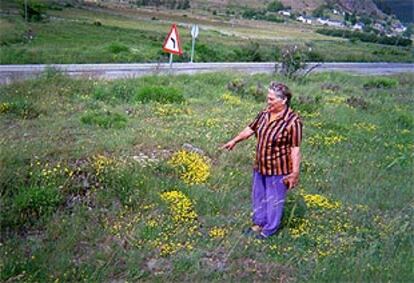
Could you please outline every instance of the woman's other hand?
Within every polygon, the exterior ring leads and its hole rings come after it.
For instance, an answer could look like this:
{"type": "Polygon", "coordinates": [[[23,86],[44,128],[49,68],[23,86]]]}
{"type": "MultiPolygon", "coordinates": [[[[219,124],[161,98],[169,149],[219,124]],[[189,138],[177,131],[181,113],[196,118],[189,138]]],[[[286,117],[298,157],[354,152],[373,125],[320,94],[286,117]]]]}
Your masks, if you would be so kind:
{"type": "Polygon", "coordinates": [[[283,180],[284,184],[289,188],[287,189],[291,189],[295,187],[296,187],[299,181],[299,173],[297,172],[292,172],[292,173],[284,177],[283,180]]]}

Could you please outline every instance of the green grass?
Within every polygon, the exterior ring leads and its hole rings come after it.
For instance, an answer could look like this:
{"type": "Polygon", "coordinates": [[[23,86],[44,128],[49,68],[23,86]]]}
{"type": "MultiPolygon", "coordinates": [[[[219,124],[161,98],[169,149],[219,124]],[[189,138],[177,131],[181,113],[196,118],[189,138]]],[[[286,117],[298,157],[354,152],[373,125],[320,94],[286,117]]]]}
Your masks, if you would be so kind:
{"type": "Polygon", "coordinates": [[[344,61],[381,62],[385,61],[396,62],[414,62],[413,47],[399,47],[368,43],[356,42],[316,34],[313,27],[304,27],[294,22],[283,24],[245,20],[241,21],[232,27],[227,18],[215,21],[208,17],[199,15],[197,10],[189,16],[187,12],[167,11],[125,10],[90,8],[86,9],[74,8],[64,8],[60,10],[48,10],[49,20],[29,24],[35,34],[33,40],[28,40],[26,32],[28,27],[20,16],[15,15],[16,11],[12,5],[3,8],[5,14],[0,17],[0,64],[57,63],[69,63],[156,62],[168,62],[168,54],[162,51],[161,47],[172,23],[178,24],[183,47],[183,55],[174,57],[176,62],[190,62],[191,38],[187,26],[195,22],[200,24],[200,34],[196,41],[194,62],[276,61],[279,57],[280,49],[287,44],[295,44],[313,49],[308,61],[344,61]],[[151,20],[154,16],[158,20],[151,20]]]}
{"type": "Polygon", "coordinates": [[[408,282],[413,276],[413,198],[412,183],[414,124],[413,96],[414,78],[412,74],[387,77],[366,77],[335,73],[313,74],[302,82],[286,81],[294,93],[293,107],[300,112],[304,122],[304,134],[300,186],[289,194],[283,228],[278,235],[263,243],[243,236],[242,232],[250,223],[250,189],[255,140],[240,143],[233,152],[219,151],[218,147],[243,129],[265,105],[251,89],[284,78],[267,75],[246,75],[234,73],[216,73],[188,76],[151,76],[134,79],[113,81],[73,80],[51,70],[40,78],[0,87],[0,191],[2,212],[1,281],[106,281],[117,280],[140,281],[254,281],[307,281],[408,282]],[[201,165],[197,165],[197,172],[210,174],[206,182],[193,185],[184,182],[169,161],[185,142],[202,149],[208,160],[208,171],[201,165]],[[151,101],[144,103],[136,100],[136,94],[155,86],[166,95],[181,93],[184,100],[167,104],[151,101]],[[174,205],[164,200],[162,192],[180,192],[189,202],[181,201],[185,218],[180,222],[174,222],[174,205]],[[317,194],[327,198],[334,208],[320,207],[305,199],[307,194],[317,194]],[[28,105],[39,114],[32,117],[18,114],[11,105],[28,105]],[[120,120],[123,127],[104,126],[120,120]],[[223,232],[224,237],[214,238],[214,231],[223,232]],[[197,214],[196,218],[189,217],[191,211],[197,214]],[[308,207],[303,208],[303,194],[308,207]],[[237,98],[229,99],[229,93],[237,98]]]}

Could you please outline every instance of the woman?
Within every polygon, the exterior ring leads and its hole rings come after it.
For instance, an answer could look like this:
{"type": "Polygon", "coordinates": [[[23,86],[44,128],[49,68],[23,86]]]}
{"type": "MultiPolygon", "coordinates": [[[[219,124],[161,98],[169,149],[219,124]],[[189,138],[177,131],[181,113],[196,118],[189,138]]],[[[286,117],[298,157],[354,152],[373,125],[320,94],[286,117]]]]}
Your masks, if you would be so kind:
{"type": "Polygon", "coordinates": [[[300,146],[302,138],[302,123],[298,115],[289,107],[292,95],[288,87],[281,83],[271,82],[268,90],[267,101],[267,108],[259,113],[255,119],[242,131],[238,135],[221,147],[223,149],[232,150],[238,142],[245,140],[254,134],[257,138],[256,155],[253,175],[252,190],[253,226],[248,230],[257,233],[257,238],[264,239],[276,233],[280,226],[283,213],[283,209],[287,190],[293,188],[298,184],[300,163],[300,146]]]}

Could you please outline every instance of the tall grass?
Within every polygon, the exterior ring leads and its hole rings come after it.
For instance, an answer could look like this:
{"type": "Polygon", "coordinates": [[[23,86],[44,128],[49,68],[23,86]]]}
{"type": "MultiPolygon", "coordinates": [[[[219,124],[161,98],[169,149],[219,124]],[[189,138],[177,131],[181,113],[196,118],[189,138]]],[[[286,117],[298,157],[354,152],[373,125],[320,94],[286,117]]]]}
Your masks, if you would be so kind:
{"type": "Polygon", "coordinates": [[[324,281],[408,281],[412,278],[413,204],[413,118],[413,75],[386,77],[359,77],[338,73],[315,74],[300,82],[286,81],[294,93],[293,107],[300,113],[304,122],[304,135],[300,186],[289,194],[283,230],[268,241],[260,242],[242,235],[242,230],[250,225],[250,187],[255,143],[253,139],[238,145],[233,152],[221,152],[218,147],[245,127],[265,105],[250,89],[283,78],[266,75],[246,75],[234,73],[217,73],[189,76],[152,76],[129,80],[109,81],[74,80],[53,72],[38,79],[0,87],[0,180],[2,212],[2,266],[1,281],[108,281],[112,280],[147,281],[263,280],[324,281]],[[184,100],[161,104],[157,101],[138,101],[136,93],[147,93],[151,85],[165,93],[180,94],[184,100]],[[201,151],[202,163],[195,157],[171,160],[186,142],[201,151]],[[29,105],[41,114],[28,119],[6,105],[29,105]],[[186,182],[188,176],[201,182],[186,182]],[[122,127],[114,126],[119,119],[122,127]],[[202,178],[207,171],[207,181],[202,178]]]}

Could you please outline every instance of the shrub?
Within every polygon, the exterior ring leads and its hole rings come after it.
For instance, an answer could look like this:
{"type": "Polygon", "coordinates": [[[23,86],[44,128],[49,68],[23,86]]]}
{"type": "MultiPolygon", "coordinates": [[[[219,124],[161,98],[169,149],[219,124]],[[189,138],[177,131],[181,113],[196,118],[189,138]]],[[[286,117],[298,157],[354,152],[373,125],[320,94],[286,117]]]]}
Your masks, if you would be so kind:
{"type": "MultiPolygon", "coordinates": [[[[36,22],[41,21],[45,15],[45,11],[47,7],[42,3],[34,0],[28,0],[27,3],[27,17],[29,21],[36,22]]],[[[19,9],[20,14],[24,19],[26,10],[25,6],[26,4],[24,0],[19,0],[19,4],[20,10],[19,9]]]]}
{"type": "Polygon", "coordinates": [[[326,92],[336,93],[340,90],[340,86],[338,84],[330,83],[323,83],[321,86],[321,90],[325,91],[326,92]]]}
{"type": "Polygon", "coordinates": [[[237,94],[242,95],[243,95],[244,90],[245,86],[245,82],[241,79],[235,79],[231,81],[227,84],[227,89],[237,94]]]}
{"type": "Polygon", "coordinates": [[[93,93],[94,99],[111,103],[115,103],[120,101],[127,102],[134,96],[135,89],[135,85],[131,84],[128,84],[128,82],[121,80],[123,81],[115,81],[112,85],[108,86],[104,85],[98,85],[95,89],[93,93]]]}
{"type": "Polygon", "coordinates": [[[408,129],[413,128],[414,124],[414,120],[413,116],[407,113],[401,112],[399,112],[395,117],[395,122],[402,127],[408,129]]]}
{"type": "Polygon", "coordinates": [[[375,78],[377,79],[373,79],[364,84],[363,86],[365,89],[378,88],[392,88],[397,86],[398,85],[398,81],[394,79],[388,78],[375,78]]]}
{"type": "Polygon", "coordinates": [[[312,50],[311,51],[307,53],[307,60],[313,62],[323,62],[324,60],[324,58],[322,54],[316,51],[312,50]]]}
{"type": "Polygon", "coordinates": [[[178,170],[181,179],[186,183],[191,185],[196,184],[200,184],[205,183],[210,175],[210,167],[208,159],[206,157],[195,152],[190,152],[185,150],[181,150],[175,153],[174,153],[168,163],[178,170]]]}
{"type": "Polygon", "coordinates": [[[284,6],[280,1],[274,0],[276,1],[273,1],[267,5],[267,10],[271,12],[277,12],[286,8],[284,6]]]}
{"type": "Polygon", "coordinates": [[[270,15],[266,15],[263,19],[264,20],[272,22],[281,23],[285,22],[284,21],[284,19],[280,17],[275,15],[269,14],[270,15]]]}
{"type": "Polygon", "coordinates": [[[311,113],[316,112],[320,109],[322,97],[320,96],[313,97],[305,96],[297,96],[299,97],[294,96],[292,99],[292,107],[297,110],[301,113],[311,113]]]}
{"type": "Polygon", "coordinates": [[[49,215],[55,211],[58,206],[62,203],[63,199],[62,195],[56,187],[31,187],[20,189],[16,195],[12,198],[12,202],[9,208],[11,212],[7,214],[9,219],[7,222],[17,225],[25,223],[34,223],[38,218],[49,215]]]}
{"type": "Polygon", "coordinates": [[[298,77],[300,72],[304,70],[306,66],[305,59],[306,61],[306,56],[304,52],[299,48],[295,45],[288,45],[283,47],[281,51],[281,66],[279,72],[284,76],[291,79],[294,79],[298,77]]]}
{"type": "Polygon", "coordinates": [[[241,46],[240,48],[235,50],[236,53],[236,57],[241,61],[254,62],[258,62],[263,61],[262,55],[260,51],[260,45],[259,43],[254,41],[250,41],[248,45],[241,46]]]}
{"type": "Polygon", "coordinates": [[[139,90],[135,96],[135,101],[143,103],[148,103],[152,101],[157,102],[164,104],[171,103],[183,103],[185,100],[180,90],[175,88],[158,86],[145,86],[139,90]]]}
{"type": "Polygon", "coordinates": [[[320,29],[317,29],[316,32],[322,34],[331,36],[338,37],[348,38],[354,40],[360,40],[364,42],[369,42],[383,44],[388,45],[407,46],[411,46],[413,40],[406,38],[398,37],[392,36],[394,37],[380,36],[375,34],[364,32],[353,31],[347,30],[333,29],[324,28],[320,29]]]}
{"type": "Polygon", "coordinates": [[[96,111],[92,111],[84,114],[81,118],[81,122],[85,124],[94,125],[105,128],[105,129],[112,128],[117,128],[117,129],[125,127],[127,122],[127,118],[122,115],[118,113],[113,113],[109,111],[103,112],[96,111]]]}
{"type": "Polygon", "coordinates": [[[358,97],[353,96],[346,99],[346,103],[350,106],[355,108],[359,108],[365,110],[369,109],[368,108],[368,104],[363,98],[359,97],[358,97]]]}
{"type": "Polygon", "coordinates": [[[117,54],[123,52],[129,52],[129,47],[119,42],[112,42],[111,44],[107,46],[107,49],[112,53],[117,54]]]}
{"type": "Polygon", "coordinates": [[[11,102],[5,102],[0,104],[0,114],[4,113],[2,114],[8,113],[13,114],[23,119],[32,119],[36,118],[40,115],[40,111],[35,108],[31,102],[24,100],[17,100],[19,101],[11,102]]]}
{"type": "Polygon", "coordinates": [[[262,84],[259,83],[255,86],[251,86],[247,91],[248,95],[254,98],[258,101],[263,101],[265,97],[266,93],[266,91],[262,84]]]}

